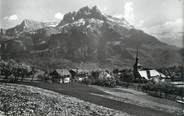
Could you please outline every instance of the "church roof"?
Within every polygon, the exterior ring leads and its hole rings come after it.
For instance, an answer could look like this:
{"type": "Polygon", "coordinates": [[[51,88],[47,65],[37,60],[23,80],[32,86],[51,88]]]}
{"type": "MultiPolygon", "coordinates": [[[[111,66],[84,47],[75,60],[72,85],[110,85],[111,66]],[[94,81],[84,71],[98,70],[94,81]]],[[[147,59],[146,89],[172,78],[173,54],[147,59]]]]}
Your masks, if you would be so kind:
{"type": "Polygon", "coordinates": [[[139,70],[138,72],[139,72],[139,73],[141,77],[145,78],[146,80],[149,80],[149,78],[156,77],[158,76],[158,77],[165,78],[166,76],[163,73],[158,72],[157,70],[153,69],[152,70],[139,70]],[[148,75],[150,75],[150,77],[148,75]],[[148,73],[149,73],[149,74],[148,73]]]}
{"type": "Polygon", "coordinates": [[[141,77],[146,78],[144,79],[149,80],[146,70],[140,70],[142,71],[138,71],[141,77]]]}

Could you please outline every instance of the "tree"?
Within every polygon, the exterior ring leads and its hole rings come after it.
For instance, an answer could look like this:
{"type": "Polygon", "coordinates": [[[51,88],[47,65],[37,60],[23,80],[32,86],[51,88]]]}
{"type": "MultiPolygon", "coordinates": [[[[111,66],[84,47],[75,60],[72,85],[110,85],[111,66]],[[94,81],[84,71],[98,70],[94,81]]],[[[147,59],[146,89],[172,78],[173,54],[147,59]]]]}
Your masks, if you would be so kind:
{"type": "Polygon", "coordinates": [[[72,81],[76,80],[75,79],[75,77],[77,74],[78,73],[72,70],[69,70],[69,71],[71,75],[72,81]]]}

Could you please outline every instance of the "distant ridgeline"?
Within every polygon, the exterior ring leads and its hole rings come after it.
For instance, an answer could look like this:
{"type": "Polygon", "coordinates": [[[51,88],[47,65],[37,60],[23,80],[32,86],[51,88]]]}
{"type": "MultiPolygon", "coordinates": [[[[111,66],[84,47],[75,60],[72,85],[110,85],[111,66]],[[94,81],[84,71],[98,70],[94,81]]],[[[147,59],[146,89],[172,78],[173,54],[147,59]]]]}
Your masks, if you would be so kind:
{"type": "MultiPolygon", "coordinates": [[[[88,8],[90,7],[84,7],[76,11],[65,14],[63,19],[56,26],[50,25],[52,23],[46,23],[29,20],[27,19],[23,21],[18,25],[12,28],[5,30],[1,29],[0,38],[0,54],[2,58],[13,58],[22,61],[32,63],[39,65],[57,67],[61,66],[72,67],[78,66],[82,63],[85,65],[94,65],[94,67],[109,68],[120,68],[131,67],[134,63],[134,55],[136,51],[136,48],[139,48],[139,54],[142,56],[140,60],[143,65],[154,67],[161,67],[180,64],[182,63],[182,58],[180,54],[183,52],[179,48],[172,46],[166,44],[161,42],[156,38],[136,28],[128,23],[124,18],[120,19],[107,15],[102,14],[100,10],[96,7],[88,8]]],[[[150,75],[153,73],[150,69],[150,75]]]]}

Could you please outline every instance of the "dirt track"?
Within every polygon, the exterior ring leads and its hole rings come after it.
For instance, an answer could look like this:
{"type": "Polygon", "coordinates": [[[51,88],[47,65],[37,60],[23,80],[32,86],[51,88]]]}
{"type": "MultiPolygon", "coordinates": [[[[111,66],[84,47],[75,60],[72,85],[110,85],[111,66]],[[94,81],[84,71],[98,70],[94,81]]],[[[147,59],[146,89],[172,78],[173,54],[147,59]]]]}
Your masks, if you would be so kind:
{"type": "Polygon", "coordinates": [[[93,95],[101,96],[107,98],[124,102],[140,106],[147,107],[152,109],[161,110],[161,111],[175,113],[181,110],[181,104],[178,103],[173,101],[161,98],[149,96],[149,95],[141,91],[138,91],[134,89],[128,88],[120,88],[122,87],[114,88],[101,87],[99,86],[91,85],[90,87],[96,88],[96,89],[104,91],[106,93],[111,94],[109,95],[105,95],[95,94],[93,95]]]}

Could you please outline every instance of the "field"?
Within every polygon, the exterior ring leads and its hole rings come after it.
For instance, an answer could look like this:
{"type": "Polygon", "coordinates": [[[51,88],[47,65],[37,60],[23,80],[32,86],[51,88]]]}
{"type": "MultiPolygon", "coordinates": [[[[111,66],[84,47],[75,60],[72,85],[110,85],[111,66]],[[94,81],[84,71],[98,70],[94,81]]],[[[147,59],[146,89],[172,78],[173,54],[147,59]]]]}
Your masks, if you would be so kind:
{"type": "Polygon", "coordinates": [[[157,108],[147,107],[141,105],[128,102],[125,100],[123,100],[113,99],[118,97],[115,97],[115,96],[94,87],[92,87],[85,85],[75,83],[65,84],[53,84],[38,82],[40,83],[33,82],[35,83],[24,83],[26,82],[20,84],[30,85],[42,88],[49,90],[55,91],[55,92],[70,96],[86,101],[92,103],[97,104],[97,105],[113,109],[120,111],[125,112],[131,115],[141,116],[145,115],[146,116],[171,116],[176,115],[176,112],[169,112],[166,110],[161,109],[157,108]],[[105,96],[107,97],[104,97],[105,96]]]}
{"type": "Polygon", "coordinates": [[[95,116],[130,116],[129,114],[119,111],[107,108],[100,106],[72,97],[71,97],[54,92],[40,88],[23,85],[11,84],[2,84],[1,82],[0,89],[0,114],[1,116],[5,115],[16,116],[14,115],[21,116],[50,116],[95,116]]]}
{"type": "Polygon", "coordinates": [[[176,101],[172,101],[167,99],[160,98],[151,96],[146,93],[142,92],[143,91],[138,91],[132,88],[124,88],[120,87],[114,88],[109,88],[97,86],[92,85],[93,88],[96,88],[110,94],[111,95],[104,95],[96,94],[97,96],[101,96],[107,98],[116,100],[121,101],[132,104],[144,107],[146,107],[158,110],[167,112],[176,113],[181,109],[181,104],[177,103],[176,101]]]}

